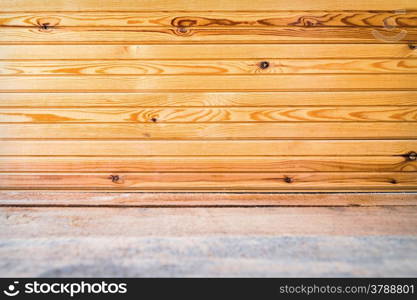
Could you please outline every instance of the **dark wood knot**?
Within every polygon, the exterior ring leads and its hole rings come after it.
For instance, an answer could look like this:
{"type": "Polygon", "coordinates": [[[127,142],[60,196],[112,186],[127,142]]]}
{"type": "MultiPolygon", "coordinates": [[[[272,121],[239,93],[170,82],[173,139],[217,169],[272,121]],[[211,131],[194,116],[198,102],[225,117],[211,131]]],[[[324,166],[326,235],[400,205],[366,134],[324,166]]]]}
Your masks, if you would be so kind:
{"type": "Polygon", "coordinates": [[[284,179],[285,182],[288,183],[292,183],[293,181],[293,179],[287,176],[285,176],[284,179]]]}
{"type": "Polygon", "coordinates": [[[179,27],[178,30],[178,32],[183,33],[187,33],[188,32],[187,28],[183,27],[179,27]]]}
{"type": "Polygon", "coordinates": [[[406,157],[408,157],[406,158],[410,161],[416,161],[417,159],[417,153],[413,151],[414,152],[409,152],[406,157]]]}
{"type": "Polygon", "coordinates": [[[306,20],[305,22],[305,26],[308,27],[312,27],[316,25],[316,23],[311,20],[306,20]]]}
{"type": "Polygon", "coordinates": [[[410,44],[408,45],[409,49],[413,50],[417,49],[417,45],[410,44]]]}
{"type": "Polygon", "coordinates": [[[266,69],[270,66],[269,62],[265,61],[261,61],[259,65],[261,69],[266,69]]]}
{"type": "Polygon", "coordinates": [[[119,175],[111,175],[110,174],[109,179],[111,179],[112,182],[115,183],[119,182],[120,178],[119,175]]]}
{"type": "Polygon", "coordinates": [[[154,117],[150,119],[152,122],[157,122],[158,120],[158,119],[154,117]]]}
{"type": "Polygon", "coordinates": [[[393,179],[391,179],[390,182],[392,184],[397,184],[397,180],[393,179]]]}
{"type": "Polygon", "coordinates": [[[46,30],[50,29],[50,28],[49,24],[51,23],[42,23],[40,26],[40,27],[42,30],[46,30]]]}

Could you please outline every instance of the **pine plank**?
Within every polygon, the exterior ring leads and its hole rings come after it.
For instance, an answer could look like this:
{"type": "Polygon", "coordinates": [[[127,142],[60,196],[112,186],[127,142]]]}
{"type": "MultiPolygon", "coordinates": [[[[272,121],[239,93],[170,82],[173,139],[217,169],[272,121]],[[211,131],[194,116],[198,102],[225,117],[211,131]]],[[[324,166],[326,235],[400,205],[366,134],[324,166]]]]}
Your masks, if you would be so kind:
{"type": "Polygon", "coordinates": [[[57,141],[45,140],[37,140],[1,141],[0,155],[5,156],[116,156],[120,157],[127,156],[196,156],[285,156],[289,158],[293,156],[307,156],[311,155],[336,157],[341,156],[405,156],[413,152],[417,152],[417,140],[358,140],[263,140],[251,141],[246,140],[224,141],[151,141],[109,141],[61,140],[57,141]]]}
{"type": "Polygon", "coordinates": [[[417,172],[417,161],[408,159],[407,157],[393,156],[328,157],[322,156],[258,157],[159,157],[103,157],[99,158],[73,157],[0,157],[0,172],[119,172],[417,172]]]}
{"type": "Polygon", "coordinates": [[[212,11],[202,12],[174,12],[170,11],[152,12],[49,12],[24,13],[18,12],[0,13],[0,26],[50,26],[54,27],[61,26],[69,27],[116,26],[145,26],[168,26],[187,27],[192,26],[197,27],[201,26],[218,27],[240,27],[244,26],[259,27],[283,26],[316,27],[382,27],[386,26],[409,27],[417,27],[417,13],[413,11],[343,11],[325,10],[327,11],[288,11],[260,12],[256,11],[246,12],[216,12],[212,11]]]}
{"type": "MultiPolygon", "coordinates": [[[[231,0],[227,1],[217,0],[197,0],[193,1],[181,0],[153,0],[151,4],[147,1],[139,0],[75,0],[72,1],[60,0],[48,1],[50,0],[14,0],[12,5],[6,1],[0,2],[0,11],[7,11],[98,11],[166,11],[170,10],[191,11],[199,10],[210,11],[244,11],[248,10],[252,11],[291,10],[325,10],[329,8],[329,0],[318,0],[314,1],[306,0],[262,0],[255,2],[248,0],[231,0]]],[[[394,10],[403,8],[409,10],[417,10],[417,5],[414,0],[397,0],[394,2],[390,0],[377,0],[357,1],[347,2],[343,0],[333,0],[331,3],[331,9],[352,10],[394,10]]]]}
{"type": "Polygon", "coordinates": [[[282,190],[291,191],[307,189],[314,190],[358,190],[365,191],[374,189],[379,190],[417,191],[417,172],[388,172],[366,173],[359,172],[301,173],[292,173],[114,173],[110,174],[92,173],[55,173],[51,174],[37,173],[26,174],[22,173],[0,173],[0,186],[4,189],[113,189],[121,190],[126,189],[146,190],[151,189],[165,189],[208,190],[212,189],[219,190],[282,190]]]}
{"type": "Polygon", "coordinates": [[[184,156],[191,155],[195,156],[214,155],[237,155],[248,156],[257,155],[261,156],[286,155],[321,155],[329,155],[333,156],[346,155],[405,155],[417,149],[417,141],[411,140],[382,140],[334,141],[330,140],[322,141],[261,141],[155,141],[70,141],[46,141],[3,141],[0,150],[0,155],[36,155],[51,155],[68,156],[75,155],[100,156],[113,155],[117,156],[170,155],[184,156]]]}
{"type": "Polygon", "coordinates": [[[155,61],[120,61],[116,60],[96,61],[70,61],[66,60],[36,61],[0,61],[0,75],[46,75],[50,76],[73,75],[193,75],[224,75],[295,74],[313,74],[338,73],[342,74],[379,73],[417,73],[417,59],[356,59],[324,60],[320,59],[314,60],[274,60],[252,60],[169,60],[161,62],[155,61]],[[261,67],[263,62],[269,63],[265,69],[261,67]]]}
{"type": "Polygon", "coordinates": [[[84,76],[67,76],[53,77],[31,76],[0,76],[0,90],[4,92],[66,92],[70,91],[109,92],[115,91],[124,92],[156,91],[161,90],[170,91],[174,90],[181,91],[187,90],[196,91],[237,91],[241,90],[246,91],[256,90],[271,91],[302,91],[309,90],[313,91],[334,90],[372,90],[383,89],[388,90],[417,89],[417,75],[411,74],[325,74],[311,75],[307,74],[287,75],[283,74],[276,77],[268,75],[259,75],[255,77],[250,75],[232,75],[228,76],[218,75],[207,76],[197,75],[186,75],[164,76],[160,75],[150,76],[119,76],[115,75],[101,76],[90,76],[87,81],[84,76]]]}
{"type": "Polygon", "coordinates": [[[326,59],[337,58],[341,59],[352,58],[396,58],[401,59],[417,57],[417,51],[413,50],[406,44],[334,44],[330,45],[324,44],[265,44],[261,45],[253,44],[225,44],[221,45],[211,44],[204,45],[194,44],[181,45],[157,44],[152,45],[140,44],[126,44],[120,45],[73,45],[69,44],[61,45],[0,45],[0,59],[18,60],[41,59],[45,60],[62,59],[70,59],[74,60],[87,59],[95,60],[102,59],[122,60],[127,59],[153,59],[157,60],[168,59],[174,60],[179,59],[261,59],[319,58],[326,59]]]}
{"type": "Polygon", "coordinates": [[[120,43],[212,43],[315,43],[415,43],[417,39],[417,27],[393,28],[347,27],[278,27],[266,28],[246,27],[226,28],[192,27],[174,27],[170,28],[160,27],[94,27],[87,27],[0,27],[0,43],[25,43],[29,44],[44,43],[95,43],[99,44],[120,43]]]}
{"type": "Polygon", "coordinates": [[[223,122],[227,123],[238,122],[309,122],[313,121],[328,122],[342,121],[346,122],[359,121],[367,122],[384,121],[398,122],[403,121],[417,121],[417,106],[387,106],[333,107],[322,106],[318,107],[301,107],[279,108],[270,107],[260,108],[178,108],[144,108],[140,109],[132,108],[99,108],[33,109],[0,109],[0,123],[81,123],[85,122],[104,123],[108,122],[129,123],[208,123],[223,122]]]}
{"type": "Polygon", "coordinates": [[[214,92],[199,93],[195,92],[177,92],[171,91],[167,93],[156,92],[126,93],[0,93],[0,107],[5,108],[34,108],[38,107],[49,108],[53,107],[60,108],[78,108],[83,109],[89,107],[121,108],[132,107],[183,107],[241,107],[283,107],[306,106],[417,106],[417,91],[386,91],[314,92],[214,92]]]}
{"type": "Polygon", "coordinates": [[[107,123],[101,124],[56,124],[52,123],[28,124],[0,124],[0,139],[71,139],[75,138],[88,139],[142,139],[146,140],[157,139],[274,139],[307,139],[311,138],[328,139],[406,139],[417,139],[417,122],[377,122],[373,123],[355,122],[333,122],[324,124],[320,122],[306,122],[302,123],[292,122],[284,123],[233,123],[217,124],[207,123],[167,124],[142,123],[134,124],[107,123]]]}

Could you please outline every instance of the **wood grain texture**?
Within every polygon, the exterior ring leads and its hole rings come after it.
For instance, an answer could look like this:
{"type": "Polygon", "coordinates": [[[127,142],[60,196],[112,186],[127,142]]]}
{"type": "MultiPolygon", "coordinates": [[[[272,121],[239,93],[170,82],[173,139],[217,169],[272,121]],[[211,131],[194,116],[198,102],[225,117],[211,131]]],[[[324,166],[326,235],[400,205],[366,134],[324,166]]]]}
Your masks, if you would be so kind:
{"type": "Polygon", "coordinates": [[[242,107],[280,107],[309,106],[406,106],[417,106],[417,91],[391,91],[356,91],[342,92],[338,91],[328,92],[218,92],[175,92],[171,91],[166,93],[156,92],[122,93],[0,93],[0,107],[7,108],[49,108],[53,107],[60,108],[81,108],[94,107],[121,108],[130,107],[134,108],[143,107],[242,107]]]}
{"type": "Polygon", "coordinates": [[[0,2],[0,177],[0,189],[29,189],[137,191],[377,191],[417,191],[417,167],[415,159],[417,147],[417,4],[410,0],[370,0],[353,2],[321,0],[261,0],[255,3],[247,0],[174,1],[170,0],[138,1],[105,0],[45,1],[17,0],[12,3],[0,2]]]}
{"type": "Polygon", "coordinates": [[[319,122],[310,122],[300,123],[291,122],[287,123],[259,123],[255,125],[249,123],[215,124],[205,123],[199,124],[195,123],[185,124],[150,124],[146,123],[130,124],[110,123],[96,124],[15,124],[11,126],[7,124],[0,124],[0,138],[5,139],[78,139],[143,139],[147,140],[154,139],[280,139],[306,139],[310,138],[331,139],[353,139],[413,139],[417,138],[417,122],[377,122],[373,123],[349,122],[331,122],[325,126],[319,122]]]}
{"type": "MultiPolygon", "coordinates": [[[[349,237],[338,250],[353,247],[352,234],[359,236],[364,243],[361,253],[369,251],[369,240],[366,236],[389,236],[393,239],[392,246],[400,246],[407,236],[411,238],[417,235],[416,207],[291,207],[223,208],[151,208],[147,209],[133,208],[90,208],[34,207],[30,208],[4,207],[0,209],[0,220],[2,228],[10,229],[1,231],[1,238],[15,243],[5,242],[5,247],[17,250],[24,249],[27,241],[33,239],[41,239],[37,245],[46,251],[52,247],[48,240],[59,237],[65,242],[66,248],[60,247],[58,253],[54,254],[54,260],[63,259],[62,252],[66,253],[74,248],[73,241],[78,238],[86,240],[95,237],[91,242],[95,247],[89,249],[103,249],[102,244],[97,245],[98,238],[106,238],[109,242],[108,246],[114,245],[120,256],[125,257],[128,250],[136,244],[142,244],[136,238],[145,238],[154,237],[159,240],[168,240],[170,244],[179,244],[178,252],[190,244],[185,241],[199,237],[216,236],[225,240],[240,237],[248,237],[247,247],[237,248],[248,250],[239,255],[245,256],[252,247],[259,250],[259,254],[273,248],[284,249],[285,261],[290,260],[297,252],[297,257],[303,256],[313,249],[317,252],[317,261],[323,263],[323,252],[328,244],[340,246],[341,236],[349,237]],[[306,237],[312,238],[325,235],[326,239],[320,247],[302,247],[307,240],[294,240],[295,236],[306,237]],[[264,248],[262,243],[268,242],[268,237],[273,238],[278,236],[284,239],[280,245],[270,240],[271,244],[264,248]],[[286,246],[294,245],[289,254],[286,246]],[[120,247],[127,242],[129,247],[120,247]]],[[[333,257],[340,257],[340,252],[334,252],[334,246],[325,252],[333,257]]],[[[26,252],[17,251],[14,255],[29,261],[26,252]]],[[[151,247],[151,251],[160,251],[167,256],[166,247],[151,247]]],[[[381,247],[381,252],[372,251],[367,257],[371,258],[377,253],[387,252],[385,247],[381,247]]],[[[217,248],[216,244],[207,243],[208,252],[217,248]]],[[[188,250],[192,253],[207,253],[200,248],[188,250]]],[[[399,259],[391,255],[385,257],[392,259],[392,265],[399,259]]],[[[355,198],[355,195],[342,195],[338,197],[355,198]]],[[[117,198],[116,194],[107,194],[107,198],[117,198]]],[[[345,259],[352,260],[356,251],[345,259]]],[[[330,272],[335,264],[331,262],[328,267],[330,272]]],[[[313,199],[318,195],[302,195],[313,199]]],[[[407,248],[397,247],[403,250],[405,256],[407,248]]],[[[80,252],[75,250],[74,256],[79,256],[80,252]]],[[[95,250],[90,257],[97,257],[95,250]]],[[[86,192],[78,195],[88,197],[86,192]]],[[[152,198],[149,193],[142,196],[152,198]]],[[[331,194],[321,196],[331,198],[331,194]]],[[[183,264],[190,256],[185,256],[183,264]]],[[[368,195],[371,199],[377,196],[368,195]]],[[[408,241],[414,243],[415,238],[408,241]]],[[[211,198],[216,195],[206,195],[211,198]]]]}
{"type": "MultiPolygon", "coordinates": [[[[241,10],[258,11],[278,11],[284,8],[288,10],[324,10],[329,9],[329,0],[317,0],[313,2],[308,0],[260,0],[255,3],[249,0],[231,0],[227,1],[217,0],[198,0],[194,1],[180,0],[153,0],[151,4],[147,1],[127,0],[74,0],[70,2],[63,0],[56,0],[52,2],[47,0],[39,0],[35,2],[31,0],[14,0],[12,5],[7,1],[0,2],[0,10],[5,11],[94,11],[100,10],[101,11],[165,11],[169,10],[192,11],[237,11],[241,10]]],[[[347,2],[342,0],[335,0],[331,2],[331,9],[354,10],[394,10],[403,8],[409,10],[417,10],[417,5],[414,0],[398,0],[394,2],[390,0],[374,0],[347,2]]]]}
{"type": "Polygon", "coordinates": [[[190,156],[248,156],[307,156],[311,155],[336,157],[341,156],[399,156],[406,157],[409,153],[417,152],[417,140],[358,140],[262,140],[252,141],[244,140],[222,141],[209,141],[205,140],[193,141],[127,141],[67,140],[52,141],[48,140],[26,140],[1,141],[0,155],[5,156],[109,156],[121,157],[126,156],[179,156],[183,157],[190,156]]]}
{"type": "Polygon", "coordinates": [[[283,75],[276,77],[265,75],[259,75],[255,77],[248,75],[236,75],[224,76],[220,75],[206,76],[195,75],[155,76],[119,76],[115,75],[101,76],[90,76],[87,81],[83,76],[42,77],[38,76],[0,76],[0,89],[4,92],[67,92],[71,91],[110,92],[114,91],[125,92],[156,91],[160,90],[169,91],[175,90],[180,91],[188,90],[195,91],[237,91],[241,90],[246,91],[260,90],[265,91],[302,91],[309,90],[313,91],[334,90],[399,90],[408,89],[413,90],[417,89],[417,75],[409,74],[346,74],[334,75],[320,74],[312,76],[307,74],[301,75],[283,75]],[[117,86],[113,82],[118,82],[117,86]]]}
{"type": "Polygon", "coordinates": [[[201,45],[197,44],[178,45],[158,44],[153,45],[137,44],[125,44],[119,45],[73,45],[69,44],[61,45],[0,45],[0,59],[19,60],[39,59],[46,60],[60,59],[87,60],[108,59],[112,60],[137,59],[170,60],[183,59],[266,59],[317,58],[326,59],[337,58],[341,59],[352,58],[396,58],[400,59],[411,58],[417,58],[417,51],[413,50],[406,44],[309,44],[265,44],[261,45],[253,44],[224,44],[220,45],[212,44],[201,45]]]}
{"type": "Polygon", "coordinates": [[[399,156],[385,156],[337,157],[304,156],[280,157],[195,157],[189,156],[187,157],[103,157],[99,158],[69,157],[0,157],[0,172],[119,172],[417,172],[417,161],[399,156]]]}
{"type": "Polygon", "coordinates": [[[46,26],[55,27],[62,26],[67,27],[72,26],[76,27],[109,26],[142,26],[146,27],[159,26],[168,27],[172,26],[181,27],[243,27],[247,26],[256,27],[290,26],[307,27],[381,27],[385,26],[412,27],[417,27],[417,13],[413,11],[354,11],[310,11],[240,12],[215,12],[211,11],[203,12],[170,12],[166,11],[158,12],[52,12],[20,13],[16,12],[0,13],[0,26],[46,26]]]}
{"type": "MultiPolygon", "coordinates": [[[[404,206],[405,211],[409,211],[413,206],[417,206],[417,193],[327,193],[254,193],[200,193],[196,192],[190,193],[153,193],[142,192],[138,193],[108,192],[80,192],[22,191],[4,191],[0,192],[0,206],[47,206],[51,205],[70,206],[93,206],[97,207],[104,206],[124,207],[158,206],[180,206],[184,207],[209,206],[217,207],[230,206],[291,206],[340,207],[349,206],[361,207],[384,206],[396,206],[395,212],[400,207],[404,206]]],[[[253,216],[251,209],[248,216],[253,216]]],[[[380,228],[380,226],[375,226],[371,229],[380,228]]],[[[341,214],[337,213],[338,221],[341,214]]],[[[367,219],[372,216],[367,214],[367,219]]],[[[243,231],[246,235],[249,232],[243,231]]],[[[392,220],[392,217],[386,219],[392,220]]]]}
{"type": "Polygon", "coordinates": [[[347,172],[339,173],[335,172],[327,173],[323,172],[317,173],[207,173],[117,173],[108,174],[94,173],[87,174],[83,173],[56,173],[52,174],[34,173],[29,174],[17,173],[0,173],[0,186],[5,189],[116,189],[157,190],[161,189],[174,190],[217,190],[285,190],[290,191],[308,189],[313,190],[332,190],[336,189],[349,191],[360,190],[364,191],[379,190],[417,191],[417,172],[379,172],[375,173],[347,172]]]}
{"type": "Polygon", "coordinates": [[[228,43],[307,43],[311,42],[320,43],[415,43],[417,39],[417,28],[411,27],[388,29],[384,28],[354,27],[281,27],[265,28],[247,27],[225,28],[191,27],[184,28],[146,27],[96,27],[59,27],[55,28],[33,27],[0,27],[0,43],[24,43],[28,44],[45,43],[93,43],[102,44],[126,42],[131,43],[228,43]]]}
{"type": "MultiPolygon", "coordinates": [[[[335,277],[414,277],[417,272],[416,219],[417,211],[416,207],[305,207],[211,208],[122,208],[4,207],[0,209],[1,243],[0,255],[6,257],[0,268],[4,277],[98,277],[104,275],[111,277],[180,277],[241,277],[299,277],[306,276],[318,278],[331,274],[335,277]]],[[[145,286],[140,289],[161,298],[165,290],[145,286]]],[[[205,294],[213,295],[218,291],[212,290],[205,294]]]]}
{"type": "Polygon", "coordinates": [[[255,60],[248,60],[244,61],[234,60],[205,61],[199,60],[172,60],[160,62],[156,61],[119,61],[115,60],[97,61],[64,61],[60,60],[54,61],[0,61],[0,75],[46,75],[50,76],[69,75],[230,75],[269,74],[287,74],[296,73],[305,74],[336,73],[347,74],[364,73],[417,73],[417,59],[388,59],[384,60],[378,59],[333,60],[286,60],[265,60],[269,65],[264,70],[261,66],[263,61],[255,60]]]}
{"type": "Polygon", "coordinates": [[[224,122],[228,123],[237,122],[306,122],[315,121],[328,122],[343,121],[347,122],[360,121],[366,122],[385,121],[399,122],[404,121],[417,121],[417,106],[389,106],[333,107],[323,106],[319,107],[302,107],[280,108],[271,107],[257,108],[229,108],[164,108],[166,107],[137,109],[131,108],[91,108],[85,109],[77,108],[55,109],[0,109],[0,123],[81,123],[85,122],[104,123],[108,122],[129,123],[205,123],[224,122]]]}

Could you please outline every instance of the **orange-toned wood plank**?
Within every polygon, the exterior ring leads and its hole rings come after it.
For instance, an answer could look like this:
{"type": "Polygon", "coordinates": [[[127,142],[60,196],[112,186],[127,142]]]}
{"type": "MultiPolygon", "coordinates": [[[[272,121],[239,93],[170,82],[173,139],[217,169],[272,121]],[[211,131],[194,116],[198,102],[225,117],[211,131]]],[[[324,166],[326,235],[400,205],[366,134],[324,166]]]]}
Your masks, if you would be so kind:
{"type": "Polygon", "coordinates": [[[267,75],[259,75],[255,77],[251,75],[234,75],[224,76],[220,75],[206,76],[193,75],[157,76],[96,76],[91,76],[87,79],[82,76],[42,77],[38,76],[0,76],[0,91],[7,92],[42,92],[95,91],[101,92],[110,91],[130,92],[145,91],[156,91],[160,90],[169,91],[176,90],[180,91],[193,90],[204,91],[208,90],[221,91],[237,91],[241,90],[248,91],[254,90],[273,91],[302,91],[309,90],[313,91],[328,90],[354,89],[370,90],[383,89],[387,90],[404,89],[417,89],[417,75],[411,74],[348,74],[327,75],[319,74],[314,76],[307,74],[303,75],[277,75],[278,77],[267,75]]]}
{"type": "Polygon", "coordinates": [[[0,174],[0,186],[4,189],[114,189],[122,190],[127,189],[145,190],[150,189],[176,189],[199,190],[211,189],[234,190],[282,190],[291,191],[307,189],[318,190],[370,190],[374,189],[383,190],[417,191],[417,172],[392,172],[364,173],[356,172],[352,173],[346,172],[341,173],[333,172],[331,173],[123,173],[98,174],[70,173],[38,174],[34,173],[28,174],[4,173],[0,174]]]}
{"type": "Polygon", "coordinates": [[[253,141],[244,141],[240,140],[230,141],[106,141],[64,140],[55,141],[40,140],[33,140],[29,141],[1,141],[0,155],[14,156],[18,155],[49,156],[143,156],[161,155],[191,156],[280,156],[306,156],[310,155],[344,156],[406,156],[410,153],[417,152],[417,140],[283,140],[267,141],[263,140],[253,141]]]}
{"type": "Polygon", "coordinates": [[[170,12],[166,11],[160,12],[38,12],[34,13],[28,12],[20,12],[0,13],[0,26],[88,26],[177,26],[181,27],[198,26],[221,27],[239,27],[243,26],[262,27],[281,26],[318,27],[367,27],[372,26],[381,27],[385,26],[412,27],[417,26],[417,13],[413,11],[399,11],[395,12],[389,11],[328,11],[291,11],[259,12],[255,11],[247,12],[215,12],[211,11],[203,12],[170,12]]]}
{"type": "Polygon", "coordinates": [[[276,60],[209,60],[205,61],[199,60],[191,60],[147,61],[76,61],[59,60],[43,61],[0,61],[0,75],[87,75],[227,75],[270,74],[285,74],[298,73],[303,74],[342,73],[417,73],[417,59],[357,59],[323,60],[319,59],[313,60],[276,60]]]}
{"type": "Polygon", "coordinates": [[[411,160],[407,157],[395,156],[379,156],[339,157],[312,156],[270,157],[156,157],[103,157],[99,158],[73,157],[0,157],[0,172],[349,172],[353,171],[370,172],[417,172],[416,153],[411,160]]]}
{"type": "Polygon", "coordinates": [[[209,107],[224,106],[237,107],[241,106],[248,107],[278,107],[309,106],[371,106],[375,105],[388,106],[417,106],[417,92],[413,91],[367,91],[345,92],[229,92],[208,92],[204,93],[184,92],[172,92],[166,93],[149,93],[145,92],[137,93],[0,93],[0,107],[10,108],[41,107],[74,108],[97,107],[156,107],[160,106],[167,107],[209,107]]]}
{"type": "Polygon", "coordinates": [[[161,107],[136,109],[132,108],[98,108],[34,109],[0,109],[0,123],[43,123],[48,122],[52,123],[95,122],[144,123],[183,123],[244,122],[286,122],[291,121],[295,122],[318,121],[327,122],[343,121],[347,122],[356,121],[372,122],[377,121],[417,121],[417,106],[408,107],[404,106],[384,106],[350,107],[301,107],[279,108],[270,107],[260,108],[168,108],[161,107]]]}
{"type": "MultiPolygon", "coordinates": [[[[329,0],[318,0],[314,1],[306,0],[260,0],[256,2],[249,0],[231,0],[227,1],[219,0],[197,0],[193,1],[181,0],[153,0],[151,4],[147,1],[139,0],[77,0],[70,1],[62,0],[40,0],[36,1],[30,0],[14,0],[13,3],[6,1],[0,2],[0,10],[3,11],[129,11],[166,11],[170,10],[191,11],[195,10],[204,11],[263,11],[280,10],[284,9],[291,10],[298,10],[301,8],[305,10],[324,10],[329,9],[329,0]]],[[[398,0],[394,2],[390,0],[378,0],[356,1],[348,2],[341,0],[333,0],[331,3],[331,9],[352,10],[394,10],[403,8],[409,10],[417,10],[417,5],[414,0],[398,0]]]]}
{"type": "Polygon", "coordinates": [[[334,44],[330,45],[322,44],[266,44],[262,45],[252,44],[233,44],[215,45],[211,44],[203,45],[194,44],[184,45],[171,45],[167,44],[159,45],[146,45],[142,44],[130,45],[107,45],[99,44],[97,45],[0,45],[0,59],[41,59],[45,60],[60,59],[111,59],[115,60],[130,59],[201,59],[262,59],[319,58],[338,58],[342,59],[351,58],[417,58],[417,52],[405,44],[334,44]]]}
{"type": "Polygon", "coordinates": [[[0,27],[0,43],[26,43],[30,44],[41,43],[94,43],[101,44],[121,42],[142,43],[227,43],[231,42],[236,43],[306,43],[310,42],[323,43],[413,43],[417,42],[417,28],[413,27],[399,28],[380,28],[376,29],[367,27],[284,27],[262,28],[251,27],[223,28],[217,28],[197,27],[189,28],[141,27],[58,27],[54,28],[34,27],[0,27]]]}
{"type": "Polygon", "coordinates": [[[11,126],[7,124],[0,124],[0,138],[7,139],[71,139],[75,138],[92,139],[143,139],[147,140],[154,139],[280,139],[293,139],[323,138],[330,139],[334,138],[345,139],[388,139],[392,138],[401,139],[417,139],[417,122],[377,122],[373,123],[347,122],[334,122],[330,123],[310,122],[299,123],[293,122],[286,123],[262,123],[252,124],[248,123],[214,124],[207,123],[193,124],[157,124],[153,123],[123,124],[118,123],[114,124],[17,124],[11,126]]]}

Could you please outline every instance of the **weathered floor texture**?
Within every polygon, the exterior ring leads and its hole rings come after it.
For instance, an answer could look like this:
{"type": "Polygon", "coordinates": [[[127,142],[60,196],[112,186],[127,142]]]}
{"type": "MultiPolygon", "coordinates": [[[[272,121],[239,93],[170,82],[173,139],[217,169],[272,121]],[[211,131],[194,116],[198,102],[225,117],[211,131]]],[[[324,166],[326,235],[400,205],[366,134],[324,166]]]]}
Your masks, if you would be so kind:
{"type": "Polygon", "coordinates": [[[278,207],[158,208],[32,207],[0,207],[0,273],[2,277],[40,276],[49,277],[137,277],[299,277],[331,277],[335,276],[352,277],[417,276],[417,206],[401,206],[355,207],[278,207]]]}

